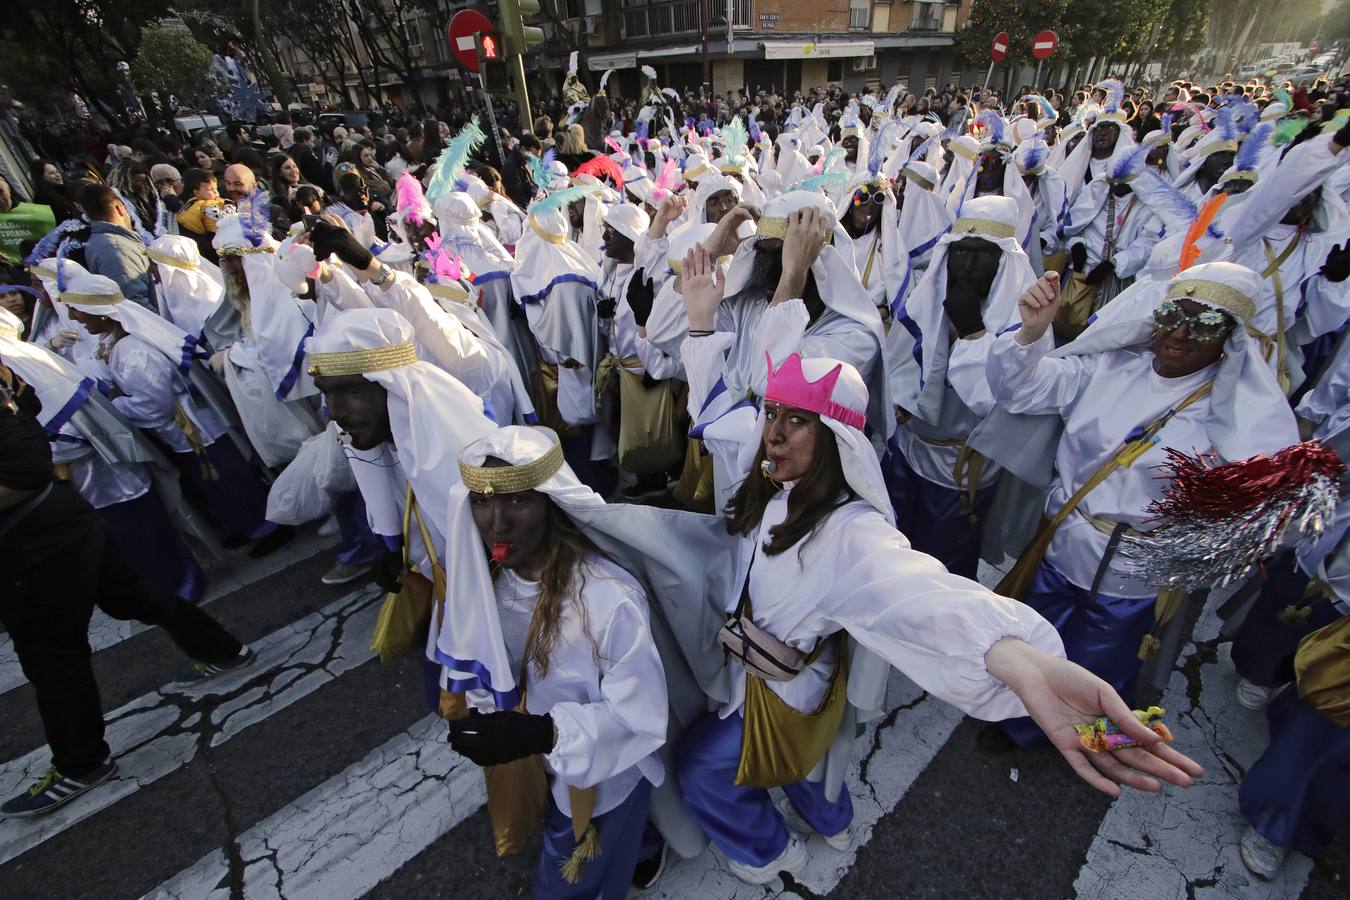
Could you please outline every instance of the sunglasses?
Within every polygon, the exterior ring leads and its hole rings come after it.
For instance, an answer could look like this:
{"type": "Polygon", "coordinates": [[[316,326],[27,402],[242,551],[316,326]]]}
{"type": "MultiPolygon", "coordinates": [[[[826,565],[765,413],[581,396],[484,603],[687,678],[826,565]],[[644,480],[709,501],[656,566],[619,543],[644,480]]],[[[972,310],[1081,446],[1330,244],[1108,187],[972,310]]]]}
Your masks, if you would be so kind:
{"type": "Polygon", "coordinates": [[[1230,330],[1232,323],[1228,316],[1216,310],[1207,309],[1195,314],[1188,314],[1174,300],[1166,299],[1158,304],[1154,311],[1154,317],[1157,335],[1172,333],[1184,325],[1187,326],[1188,338],[1197,343],[1213,343],[1225,338],[1230,330]]]}
{"type": "Polygon", "coordinates": [[[886,190],[873,190],[865,188],[855,191],[853,197],[853,205],[861,205],[869,203],[880,205],[884,204],[886,196],[886,190]]]}

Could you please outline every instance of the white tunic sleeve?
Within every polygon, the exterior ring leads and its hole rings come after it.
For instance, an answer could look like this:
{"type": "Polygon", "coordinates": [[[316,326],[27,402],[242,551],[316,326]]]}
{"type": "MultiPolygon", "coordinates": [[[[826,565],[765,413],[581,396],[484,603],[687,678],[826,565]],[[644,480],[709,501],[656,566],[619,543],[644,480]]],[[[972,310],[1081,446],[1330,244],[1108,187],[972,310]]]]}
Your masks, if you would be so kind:
{"type": "Polygon", "coordinates": [[[396,310],[413,325],[418,343],[433,357],[429,360],[456,378],[472,391],[484,397],[491,395],[497,386],[508,377],[502,356],[490,353],[486,345],[457,319],[440,308],[424,287],[407,273],[393,272],[393,283],[381,288],[366,284],[366,293],[375,305],[396,310]]]}
{"type": "Polygon", "coordinates": [[[1048,329],[1040,339],[1031,345],[1017,343],[1015,332],[1004,333],[995,340],[989,354],[987,380],[996,401],[1015,414],[1035,414],[1064,411],[1075,403],[1090,380],[1098,355],[1055,358],[1045,357],[1053,347],[1052,332],[1048,329]]]}
{"type": "MultiPolygon", "coordinates": [[[[572,787],[589,788],[630,769],[660,748],[666,738],[668,710],[665,676],[644,609],[630,596],[625,596],[615,607],[610,618],[596,638],[601,700],[585,703],[566,701],[554,704],[550,711],[558,737],[546,760],[559,779],[572,787]]],[[[596,580],[597,587],[606,588],[616,583],[596,580]]]]}
{"type": "Polygon", "coordinates": [[[161,353],[138,341],[123,339],[128,344],[109,356],[117,386],[123,395],[111,399],[114,406],[136,426],[153,429],[172,427],[177,405],[173,387],[173,364],[161,353]]]}
{"type": "Polygon", "coordinates": [[[727,351],[734,345],[735,335],[730,332],[717,332],[712,335],[695,338],[686,338],[681,346],[681,359],[689,382],[688,407],[691,417],[698,418],[723,369],[727,351]]]}
{"type": "Polygon", "coordinates": [[[965,405],[976,415],[983,419],[993,408],[996,403],[986,375],[988,355],[997,337],[987,330],[981,337],[973,339],[959,339],[953,344],[947,368],[947,380],[965,405]]]}
{"type": "Polygon", "coordinates": [[[992,721],[1026,714],[1024,705],[1010,689],[987,672],[984,656],[993,644],[1005,637],[1016,637],[1050,654],[1064,657],[1063,643],[1054,628],[1029,606],[993,593],[979,584],[946,571],[936,559],[912,549],[904,537],[879,516],[860,516],[849,524],[848,541],[841,542],[839,563],[832,569],[829,589],[820,594],[821,613],[850,634],[861,645],[880,656],[927,691],[977,718],[992,721]]]}

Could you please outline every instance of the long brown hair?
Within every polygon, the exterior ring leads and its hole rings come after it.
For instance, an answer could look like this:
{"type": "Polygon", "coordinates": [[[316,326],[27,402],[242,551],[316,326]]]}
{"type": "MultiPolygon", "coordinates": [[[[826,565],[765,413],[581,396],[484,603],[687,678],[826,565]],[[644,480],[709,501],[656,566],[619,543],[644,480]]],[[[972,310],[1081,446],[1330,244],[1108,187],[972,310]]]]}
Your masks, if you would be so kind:
{"type": "MultiPolygon", "coordinates": [[[[793,487],[788,496],[788,512],[784,521],[769,530],[770,540],[762,547],[765,555],[776,555],[809,538],[830,513],[857,497],[844,477],[837,443],[833,433],[823,422],[817,420],[812,462],[807,472],[793,487]]],[[[760,475],[760,464],[766,459],[762,440],[749,473],[728,503],[724,512],[729,533],[743,535],[755,533],[759,527],[766,507],[779,489],[774,483],[760,475]]]]}
{"type": "MultiPolygon", "coordinates": [[[[539,578],[540,591],[525,643],[524,664],[541,678],[547,675],[551,655],[558,640],[565,602],[572,596],[585,634],[592,643],[593,651],[598,655],[598,645],[589,630],[585,606],[580,600],[585,585],[587,556],[604,555],[555,503],[549,500],[547,527],[549,538],[542,551],[545,559],[539,578]]],[[[489,566],[494,578],[499,570],[497,563],[489,561],[489,566]]]]}

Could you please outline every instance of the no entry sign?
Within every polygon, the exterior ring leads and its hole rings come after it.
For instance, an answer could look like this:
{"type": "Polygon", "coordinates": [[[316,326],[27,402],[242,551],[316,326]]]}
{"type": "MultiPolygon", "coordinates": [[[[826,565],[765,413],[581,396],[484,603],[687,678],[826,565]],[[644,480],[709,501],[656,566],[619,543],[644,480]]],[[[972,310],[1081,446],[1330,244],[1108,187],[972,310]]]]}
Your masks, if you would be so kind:
{"type": "Polygon", "coordinates": [[[475,36],[480,32],[495,30],[493,24],[481,13],[475,10],[464,9],[455,13],[447,27],[447,37],[451,53],[464,68],[473,73],[479,72],[479,66],[475,36]]]}
{"type": "Polygon", "coordinates": [[[1042,60],[1049,58],[1055,51],[1058,45],[1058,36],[1053,30],[1044,30],[1034,37],[1032,45],[1032,54],[1035,59],[1042,60]]]}
{"type": "Polygon", "coordinates": [[[1005,31],[998,33],[994,40],[991,51],[991,59],[995,62],[1002,62],[1006,57],[1009,44],[1009,34],[1005,31]]]}

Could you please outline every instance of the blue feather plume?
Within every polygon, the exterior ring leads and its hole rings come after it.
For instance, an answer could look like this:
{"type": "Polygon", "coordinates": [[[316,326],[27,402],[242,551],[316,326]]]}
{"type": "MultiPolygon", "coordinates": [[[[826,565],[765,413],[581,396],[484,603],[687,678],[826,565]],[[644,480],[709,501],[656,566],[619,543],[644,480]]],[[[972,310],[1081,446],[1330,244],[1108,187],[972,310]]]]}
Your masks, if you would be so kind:
{"type": "Polygon", "coordinates": [[[1117,79],[1108,79],[1098,83],[1097,88],[1106,92],[1104,106],[1105,112],[1117,112],[1121,110],[1125,94],[1125,86],[1117,79]]]}
{"type": "Polygon", "coordinates": [[[1238,133],[1232,110],[1226,106],[1220,106],[1215,112],[1215,131],[1222,140],[1238,141],[1238,133]]]}
{"type": "Polygon", "coordinates": [[[529,167],[531,178],[537,190],[548,190],[552,177],[550,169],[552,164],[556,159],[557,153],[556,148],[550,148],[541,155],[531,160],[529,167]]]}
{"type": "Polygon", "coordinates": [[[1038,143],[1024,152],[1022,159],[1022,166],[1025,170],[1030,171],[1036,169],[1043,163],[1046,158],[1049,148],[1042,143],[1038,143]]]}
{"type": "Polygon", "coordinates": [[[482,145],[486,138],[475,114],[465,126],[448,141],[445,148],[433,165],[426,192],[426,196],[429,202],[434,202],[441,197],[457,189],[457,184],[471,155],[482,145]]]}
{"type": "Polygon", "coordinates": [[[900,123],[893,120],[882,127],[870,145],[867,164],[869,176],[874,179],[878,177],[882,167],[888,143],[886,139],[889,132],[900,127],[900,123]]]}
{"type": "Polygon", "coordinates": [[[267,197],[260,188],[255,188],[254,192],[237,205],[237,211],[240,217],[241,229],[245,238],[255,247],[260,247],[271,230],[270,205],[267,197]]]}
{"type": "Polygon", "coordinates": [[[1005,135],[1005,128],[1006,124],[1001,116],[993,110],[987,110],[980,113],[973,125],[985,131],[985,140],[990,143],[1006,144],[1005,135]]]}
{"type": "Polygon", "coordinates": [[[1115,181],[1124,181],[1138,175],[1143,168],[1147,156],[1152,148],[1146,145],[1136,145],[1128,151],[1113,165],[1110,178],[1115,181]]]}
{"type": "Polygon", "coordinates": [[[1161,125],[1161,130],[1169,135],[1169,138],[1172,130],[1173,118],[1172,113],[1168,112],[1162,114],[1160,121],[1161,125]]]}
{"type": "Polygon", "coordinates": [[[1241,144],[1235,158],[1234,167],[1240,171],[1251,171],[1255,169],[1265,146],[1274,130],[1274,125],[1265,123],[1258,126],[1241,144]]]}
{"type": "Polygon", "coordinates": [[[71,218],[63,221],[43,237],[24,260],[26,267],[40,264],[42,260],[53,257],[68,233],[79,230],[85,223],[80,218],[71,218]]]}
{"type": "Polygon", "coordinates": [[[1249,134],[1260,120],[1260,109],[1251,101],[1244,97],[1233,95],[1224,98],[1224,107],[1228,109],[1240,134],[1249,134]]]}
{"type": "Polygon", "coordinates": [[[809,177],[790,187],[788,191],[825,191],[836,186],[847,182],[850,176],[847,172],[835,171],[809,177]]]}
{"type": "Polygon", "coordinates": [[[1147,199],[1149,205],[1157,215],[1166,222],[1169,220],[1174,223],[1189,223],[1194,222],[1199,212],[1198,207],[1153,170],[1145,169],[1140,176],[1140,182],[1136,192],[1147,199]]]}
{"type": "Polygon", "coordinates": [[[603,194],[604,188],[598,184],[581,184],[552,192],[548,196],[534,202],[530,208],[530,212],[542,211],[557,209],[589,196],[603,194]]]}

